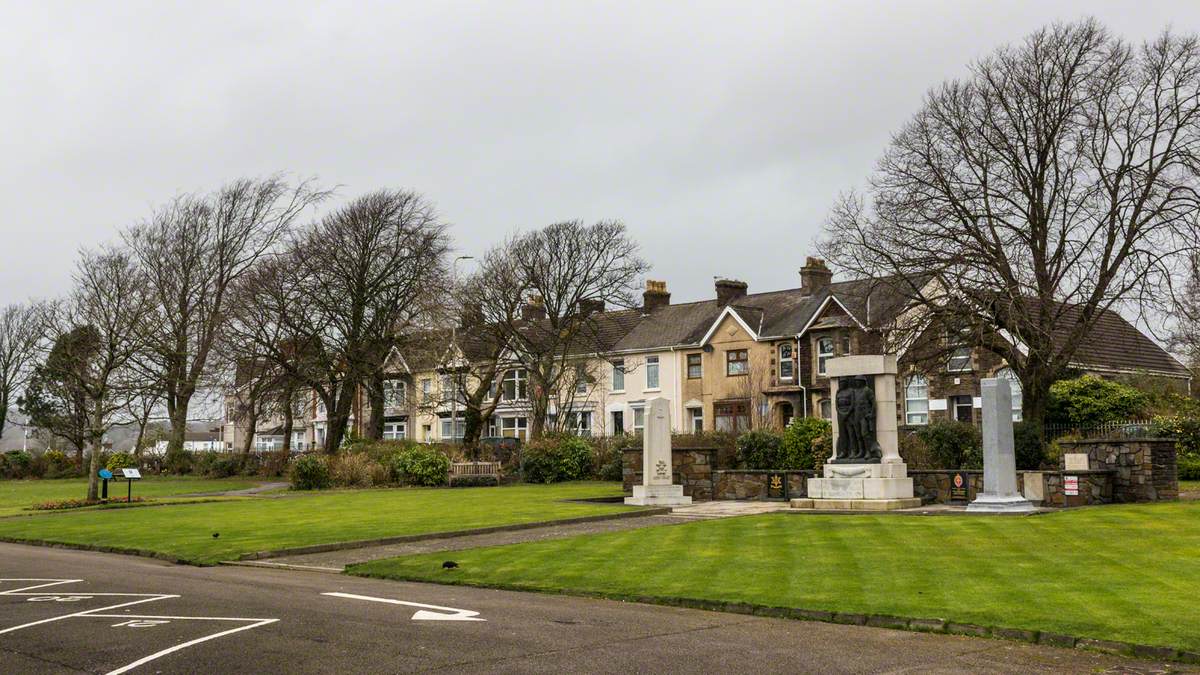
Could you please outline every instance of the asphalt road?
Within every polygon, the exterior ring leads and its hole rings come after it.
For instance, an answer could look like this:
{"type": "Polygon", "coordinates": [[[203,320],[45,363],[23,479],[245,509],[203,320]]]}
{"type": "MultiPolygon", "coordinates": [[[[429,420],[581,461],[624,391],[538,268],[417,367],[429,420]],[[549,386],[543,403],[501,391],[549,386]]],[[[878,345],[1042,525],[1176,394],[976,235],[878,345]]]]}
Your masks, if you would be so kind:
{"type": "Polygon", "coordinates": [[[431,671],[476,672],[751,672],[755,673],[918,672],[1162,672],[1159,666],[1096,654],[990,640],[764,618],[598,600],[352,578],[333,574],[240,567],[195,568],[131,557],[0,543],[0,671],[7,673],[89,672],[326,673],[431,671]]]}

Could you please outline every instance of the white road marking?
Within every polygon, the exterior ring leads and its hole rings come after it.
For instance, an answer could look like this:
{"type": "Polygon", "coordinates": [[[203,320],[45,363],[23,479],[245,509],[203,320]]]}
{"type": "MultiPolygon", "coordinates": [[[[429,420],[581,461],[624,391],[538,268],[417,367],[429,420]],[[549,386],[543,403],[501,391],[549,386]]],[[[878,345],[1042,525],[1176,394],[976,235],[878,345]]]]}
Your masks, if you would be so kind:
{"type": "Polygon", "coordinates": [[[82,611],[32,622],[4,629],[0,629],[0,635],[35,626],[76,617],[86,616],[94,612],[106,611],[153,601],[169,598],[178,598],[178,595],[158,595],[124,603],[82,611]]]}
{"type": "MultiPolygon", "coordinates": [[[[119,675],[151,661],[197,644],[228,635],[270,624],[278,621],[278,619],[262,619],[255,623],[227,630],[176,645],[160,651],[109,672],[108,675],[119,675]]],[[[198,619],[207,617],[180,617],[198,619]]]]}
{"type": "Polygon", "coordinates": [[[24,582],[33,581],[50,582],[30,586],[0,591],[0,595],[5,595],[16,594],[22,591],[27,591],[61,584],[82,582],[82,579],[44,579],[22,578],[0,578],[0,582],[24,582]]]}
{"type": "Polygon", "coordinates": [[[337,592],[327,592],[322,595],[351,599],[363,600],[421,608],[423,609],[413,614],[410,620],[466,621],[486,621],[486,619],[478,618],[480,612],[392,599],[337,592]],[[438,610],[437,612],[425,611],[426,610],[438,610]]]}

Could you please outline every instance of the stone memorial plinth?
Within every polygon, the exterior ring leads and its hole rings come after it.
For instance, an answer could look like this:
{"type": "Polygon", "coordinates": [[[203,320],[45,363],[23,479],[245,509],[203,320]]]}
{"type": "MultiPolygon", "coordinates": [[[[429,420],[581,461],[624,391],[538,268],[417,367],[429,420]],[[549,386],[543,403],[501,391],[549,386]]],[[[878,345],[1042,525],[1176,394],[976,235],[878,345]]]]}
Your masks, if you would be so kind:
{"type": "Polygon", "coordinates": [[[625,504],[649,506],[675,506],[692,504],[692,497],[683,495],[683,486],[673,484],[670,409],[668,398],[650,398],[646,404],[643,438],[643,465],[642,484],[632,486],[633,497],[625,497],[625,504]]]}
{"type": "Polygon", "coordinates": [[[984,489],[966,509],[970,512],[999,513],[1027,513],[1037,510],[1018,490],[1016,484],[1015,450],[1013,431],[1011,390],[1009,381],[1004,378],[989,378],[981,380],[983,425],[984,489]]]}
{"type": "Polygon", "coordinates": [[[834,405],[833,434],[834,453],[824,465],[822,477],[807,479],[808,498],[792,500],[792,506],[800,508],[867,510],[891,510],[921,506],[921,500],[914,497],[913,482],[907,475],[907,468],[898,451],[897,407],[895,397],[897,364],[895,355],[864,355],[830,359],[827,363],[834,405]]]}

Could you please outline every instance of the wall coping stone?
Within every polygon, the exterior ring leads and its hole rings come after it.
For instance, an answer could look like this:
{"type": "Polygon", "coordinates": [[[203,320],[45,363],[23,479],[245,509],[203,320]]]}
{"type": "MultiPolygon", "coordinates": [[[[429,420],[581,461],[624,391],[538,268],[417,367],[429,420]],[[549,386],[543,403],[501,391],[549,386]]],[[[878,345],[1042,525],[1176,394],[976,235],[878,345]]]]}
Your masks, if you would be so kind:
{"type": "Polygon", "coordinates": [[[1054,442],[1061,444],[1073,445],[1080,444],[1119,444],[1145,442],[1168,442],[1175,443],[1178,439],[1170,437],[1136,437],[1132,438],[1126,437],[1098,437],[1094,438],[1074,439],[1059,439],[1054,442]]]}

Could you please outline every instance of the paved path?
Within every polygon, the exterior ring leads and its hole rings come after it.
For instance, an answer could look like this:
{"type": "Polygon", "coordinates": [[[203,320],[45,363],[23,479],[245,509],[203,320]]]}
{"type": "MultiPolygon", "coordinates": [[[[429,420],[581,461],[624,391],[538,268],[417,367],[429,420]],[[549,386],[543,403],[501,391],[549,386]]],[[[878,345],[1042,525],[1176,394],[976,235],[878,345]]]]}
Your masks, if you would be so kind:
{"type": "Polygon", "coordinates": [[[425,671],[531,673],[640,672],[651,673],[1041,673],[1166,672],[1162,666],[1092,653],[1001,641],[765,618],[630,603],[240,567],[197,568],[141,558],[0,543],[0,663],[5,673],[117,672],[146,673],[385,673],[425,671]]]}
{"type": "Polygon", "coordinates": [[[620,531],[652,526],[677,524],[688,521],[671,515],[659,515],[547,526],[529,529],[497,532],[448,538],[433,538],[425,540],[345,550],[289,556],[245,563],[263,567],[278,566],[294,566],[318,568],[334,572],[342,570],[346,565],[378,559],[439,551],[453,551],[462,549],[557,539],[581,535],[620,531]]]}
{"type": "Polygon", "coordinates": [[[194,493],[179,495],[173,495],[173,497],[200,497],[223,496],[252,496],[262,493],[289,487],[290,482],[267,482],[260,483],[253,487],[236,490],[194,493]]]}

